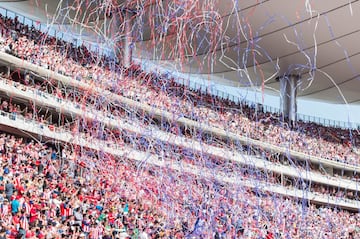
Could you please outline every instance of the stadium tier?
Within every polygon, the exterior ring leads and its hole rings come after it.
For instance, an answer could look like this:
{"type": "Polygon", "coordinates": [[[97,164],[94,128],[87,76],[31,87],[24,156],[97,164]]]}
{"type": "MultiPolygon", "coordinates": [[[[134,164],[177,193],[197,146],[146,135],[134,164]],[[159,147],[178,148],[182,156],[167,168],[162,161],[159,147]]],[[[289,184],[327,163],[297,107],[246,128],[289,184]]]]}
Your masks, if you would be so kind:
{"type": "Polygon", "coordinates": [[[0,238],[88,238],[92,239],[121,238],[303,238],[360,238],[358,181],[360,170],[358,149],[360,136],[357,131],[328,127],[299,121],[295,126],[284,123],[281,115],[262,111],[257,107],[231,101],[184,86],[168,76],[142,70],[140,66],[134,64],[126,68],[113,59],[93,53],[84,46],[78,47],[19,22],[17,18],[1,17],[0,70],[0,156],[1,160],[0,183],[1,223],[0,238]]]}

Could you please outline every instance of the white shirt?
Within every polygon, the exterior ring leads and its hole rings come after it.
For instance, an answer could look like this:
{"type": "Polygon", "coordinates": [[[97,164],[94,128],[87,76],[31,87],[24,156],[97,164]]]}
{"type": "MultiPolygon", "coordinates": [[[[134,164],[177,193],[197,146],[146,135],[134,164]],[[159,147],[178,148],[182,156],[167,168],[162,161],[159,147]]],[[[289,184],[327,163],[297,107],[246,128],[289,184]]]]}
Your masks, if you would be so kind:
{"type": "Polygon", "coordinates": [[[139,239],[149,239],[149,237],[147,233],[145,232],[141,232],[139,235],[139,239]]]}

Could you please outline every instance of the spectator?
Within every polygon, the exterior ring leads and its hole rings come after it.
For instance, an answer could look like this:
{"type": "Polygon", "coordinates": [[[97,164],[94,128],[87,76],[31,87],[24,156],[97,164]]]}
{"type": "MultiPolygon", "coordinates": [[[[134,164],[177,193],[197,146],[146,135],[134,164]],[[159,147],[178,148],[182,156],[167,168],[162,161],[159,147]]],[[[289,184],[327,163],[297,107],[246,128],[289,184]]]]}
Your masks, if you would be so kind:
{"type": "Polygon", "coordinates": [[[16,196],[12,199],[11,204],[11,211],[13,215],[14,215],[18,214],[20,206],[19,198],[21,197],[16,196]]]}
{"type": "MultiPolygon", "coordinates": [[[[12,183],[8,180],[6,180],[5,188],[5,192],[6,198],[10,203],[12,197],[14,193],[14,188],[15,190],[14,184],[12,183]]],[[[9,170],[8,169],[6,170],[4,170],[4,174],[8,174],[5,172],[9,170]]]]}

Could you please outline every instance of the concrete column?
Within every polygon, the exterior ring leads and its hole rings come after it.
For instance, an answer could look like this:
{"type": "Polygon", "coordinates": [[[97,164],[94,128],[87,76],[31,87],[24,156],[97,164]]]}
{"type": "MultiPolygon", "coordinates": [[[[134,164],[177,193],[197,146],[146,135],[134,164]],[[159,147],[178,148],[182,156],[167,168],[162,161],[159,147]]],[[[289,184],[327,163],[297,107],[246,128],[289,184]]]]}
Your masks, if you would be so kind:
{"type": "Polygon", "coordinates": [[[297,95],[297,91],[298,85],[300,78],[298,75],[285,75],[279,79],[280,81],[280,108],[284,118],[287,118],[289,123],[295,123],[297,119],[297,98],[296,100],[297,95]]]}
{"type": "Polygon", "coordinates": [[[129,67],[131,65],[132,61],[132,23],[131,19],[132,15],[133,14],[128,11],[127,11],[123,14],[125,14],[124,21],[125,19],[125,36],[123,45],[123,49],[124,53],[123,55],[124,59],[123,64],[125,67],[129,67]]]}
{"type": "Polygon", "coordinates": [[[133,25],[132,18],[134,14],[131,10],[127,9],[118,9],[113,11],[111,15],[112,19],[112,25],[110,34],[115,48],[114,51],[116,55],[120,61],[125,67],[129,67],[132,62],[132,50],[133,44],[132,29],[133,25]]]}

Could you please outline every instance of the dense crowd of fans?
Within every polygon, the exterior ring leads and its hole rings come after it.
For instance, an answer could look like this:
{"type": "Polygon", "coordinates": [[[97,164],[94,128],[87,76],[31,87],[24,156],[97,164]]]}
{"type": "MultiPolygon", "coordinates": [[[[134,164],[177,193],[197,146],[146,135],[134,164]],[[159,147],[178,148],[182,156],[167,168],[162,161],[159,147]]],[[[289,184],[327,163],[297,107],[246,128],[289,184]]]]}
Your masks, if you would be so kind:
{"type": "MultiPolygon", "coordinates": [[[[236,173],[238,177],[249,180],[254,179],[275,183],[278,176],[270,175],[253,169],[249,170],[245,167],[235,162],[229,162],[223,158],[218,158],[193,149],[188,149],[180,146],[176,146],[168,142],[164,142],[142,135],[124,129],[120,130],[109,129],[100,125],[95,125],[93,121],[87,121],[81,119],[67,125],[68,128],[74,128],[78,125],[76,134],[83,133],[88,140],[94,138],[104,140],[110,145],[114,143],[118,146],[122,145],[126,145],[137,150],[148,152],[166,157],[178,162],[195,165],[199,167],[205,167],[210,168],[214,172],[236,173]]],[[[16,99],[13,99],[11,104],[9,100],[3,99],[0,102],[0,111],[12,114],[9,115],[14,119],[21,116],[30,120],[33,115],[28,112],[28,107],[21,106],[16,104],[16,99]]],[[[324,193],[325,192],[330,192],[327,194],[341,198],[345,196],[348,198],[357,199],[357,194],[351,191],[345,192],[344,189],[334,188],[317,185],[313,183],[311,188],[307,187],[307,190],[324,193]]],[[[54,122],[46,120],[47,116],[41,114],[41,110],[32,110],[40,114],[35,118],[39,124],[47,123],[54,127],[53,130],[57,130],[60,125],[54,126],[54,122]]],[[[303,188],[306,183],[298,179],[289,184],[290,188],[303,188]]],[[[275,163],[279,163],[279,159],[274,155],[270,155],[266,157],[275,163]]],[[[141,121],[136,121],[137,126],[145,127],[141,121]]],[[[302,165],[296,165],[296,160],[291,167],[298,167],[299,171],[302,165]]],[[[50,119],[54,112],[50,113],[50,119]]],[[[127,118],[124,114],[122,118],[127,118]]],[[[280,183],[279,179],[276,183],[280,183]]]]}
{"type": "MultiPolygon", "coordinates": [[[[85,162],[94,161],[96,156],[85,155],[76,155],[65,149],[58,152],[53,148],[41,144],[33,140],[29,141],[9,135],[2,134],[0,138],[1,160],[1,170],[0,174],[1,180],[1,233],[4,238],[113,238],[126,238],[135,234],[140,238],[148,238],[158,230],[161,216],[156,211],[152,205],[147,204],[145,195],[140,201],[137,197],[129,196],[133,192],[131,187],[124,186],[120,187],[122,180],[126,180],[126,172],[121,170],[117,176],[123,173],[123,177],[115,181],[109,171],[99,165],[91,170],[84,168],[85,162]],[[145,222],[148,227],[145,232],[145,222]]],[[[126,166],[118,166],[123,169],[126,166]]],[[[102,155],[103,161],[106,156],[102,155]]]]}
{"type": "MultiPolygon", "coordinates": [[[[215,158],[193,149],[188,150],[181,146],[176,146],[168,142],[160,141],[147,136],[143,136],[127,130],[116,130],[105,127],[98,122],[90,121],[86,121],[80,117],[80,119],[67,124],[67,128],[77,129],[75,133],[85,133],[88,140],[94,138],[104,140],[109,144],[115,143],[119,146],[124,144],[131,145],[132,148],[139,150],[153,153],[159,155],[166,155],[171,151],[171,157],[179,161],[196,165],[210,167],[213,171],[239,172],[243,170],[245,166],[241,166],[234,162],[229,162],[221,158],[215,158]]],[[[16,104],[16,99],[11,100],[13,103],[9,105],[8,101],[3,99],[2,104],[0,101],[0,110],[7,112],[11,112],[10,116],[14,118],[22,112],[23,117],[30,119],[33,114],[29,113],[28,107],[21,107],[16,104]]],[[[53,118],[50,111],[50,116],[42,115],[41,111],[35,110],[35,112],[40,113],[36,118],[39,123],[43,124],[47,118],[53,118]]],[[[333,196],[346,195],[350,198],[357,198],[352,192],[344,193],[340,190],[335,190],[335,193],[332,193],[333,196]]],[[[279,154],[269,154],[263,156],[275,163],[279,163],[279,154]]],[[[23,90],[34,89],[30,87],[21,85],[12,81],[8,81],[8,84],[12,84],[23,90]]],[[[54,129],[64,126],[60,124],[54,125],[58,120],[54,117],[53,121],[46,121],[54,129]]],[[[145,130],[146,126],[141,121],[133,118],[127,120],[136,122],[137,127],[143,127],[145,130]]],[[[302,166],[298,165],[295,160],[290,167],[296,167],[301,170],[302,166]]],[[[311,191],[326,191],[319,187],[313,187],[311,191]]],[[[224,150],[231,149],[224,144],[220,146],[224,150]]],[[[120,118],[125,119],[129,118],[123,113],[120,118]]],[[[298,187],[303,185],[295,183],[295,184],[290,185],[298,187]]],[[[41,95],[45,97],[45,95],[38,92],[37,96],[41,95]]],[[[44,85],[41,87],[46,89],[48,85],[44,85]]],[[[46,99],[50,99],[50,97],[46,95],[46,99]]],[[[93,103],[87,106],[92,107],[93,103]]],[[[208,144],[212,140],[207,140],[208,144]]],[[[355,179],[356,175],[350,179],[355,179]]],[[[266,178],[266,180],[271,180],[271,178],[266,178]]],[[[309,164],[306,169],[309,170],[309,164]]],[[[318,171],[313,168],[312,170],[318,171]]]]}
{"type": "Polygon", "coordinates": [[[276,145],[284,146],[300,152],[333,160],[355,164],[359,163],[359,156],[356,149],[359,139],[359,135],[357,131],[342,130],[309,123],[298,122],[296,128],[291,128],[284,124],[278,115],[258,111],[253,107],[232,102],[205,94],[200,91],[196,91],[179,84],[173,79],[164,78],[153,73],[144,73],[139,67],[134,65],[129,69],[123,69],[115,62],[105,58],[95,57],[83,47],[75,47],[71,44],[46,35],[15,20],[1,18],[3,41],[3,48],[14,55],[66,75],[73,76],[76,80],[88,82],[147,104],[169,111],[176,112],[179,116],[183,116],[243,135],[276,145]]]}
{"type": "MultiPolygon", "coordinates": [[[[206,180],[197,175],[187,175],[164,168],[136,165],[128,160],[90,151],[59,149],[26,139],[3,134],[0,138],[1,162],[1,223],[0,238],[142,238],[336,238],[349,238],[358,236],[360,232],[359,215],[338,209],[318,208],[305,202],[273,195],[261,189],[252,189],[206,180]]],[[[77,47],[44,34],[15,20],[0,17],[2,50],[16,56],[55,71],[95,85],[130,98],[177,114],[191,119],[277,145],[285,146],[297,151],[334,160],[355,164],[359,164],[359,155],[354,151],[360,139],[359,134],[355,131],[337,129],[299,122],[295,128],[288,127],[277,115],[261,112],[250,106],[239,104],[191,89],[179,84],[173,79],[143,72],[137,65],[124,70],[107,57],[95,57],[83,47],[77,47]]],[[[201,160],[204,155],[186,155],[185,150],[161,143],[161,147],[152,144],[152,152],[166,155],[170,158],[180,154],[182,158],[173,158],[190,163],[216,162],[216,158],[201,160]]],[[[48,115],[35,112],[29,107],[14,103],[7,99],[0,102],[0,111],[23,115],[31,120],[36,113],[39,123],[44,123],[48,115]]],[[[49,85],[32,84],[30,76],[26,75],[21,83],[32,85],[45,92],[52,91],[57,97],[71,99],[86,105],[91,98],[74,92],[65,92],[57,87],[49,89],[49,85]]],[[[147,139],[121,132],[114,135],[125,143],[131,143],[141,150],[149,149],[147,139]]],[[[315,190],[343,197],[343,193],[319,186],[315,190]]],[[[110,108],[99,98],[91,103],[98,109],[110,108]]],[[[276,179],[264,177],[267,182],[276,179]]],[[[83,130],[92,128],[86,125],[83,130]]]]}
{"type": "Polygon", "coordinates": [[[306,202],[291,200],[265,192],[259,188],[250,190],[240,186],[231,186],[212,180],[208,180],[196,175],[189,175],[163,168],[157,168],[150,165],[136,165],[125,159],[118,159],[106,154],[93,152],[89,150],[76,148],[71,150],[68,145],[60,150],[36,141],[2,134],[0,138],[1,160],[0,183],[1,223],[0,235],[6,238],[150,238],[296,238],[350,238],[357,235],[360,228],[358,215],[341,210],[310,206],[306,202]]]}

